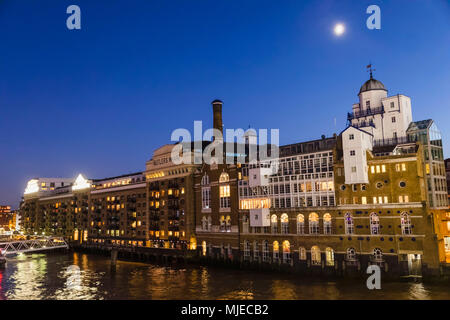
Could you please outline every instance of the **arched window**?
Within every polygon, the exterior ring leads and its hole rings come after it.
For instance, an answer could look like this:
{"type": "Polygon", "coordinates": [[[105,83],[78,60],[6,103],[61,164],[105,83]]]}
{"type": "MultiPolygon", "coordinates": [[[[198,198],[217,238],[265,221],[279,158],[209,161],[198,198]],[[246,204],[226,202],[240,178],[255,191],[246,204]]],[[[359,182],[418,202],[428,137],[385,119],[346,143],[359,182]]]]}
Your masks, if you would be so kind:
{"type": "Polygon", "coordinates": [[[291,262],[291,258],[290,245],[289,240],[288,242],[287,240],[283,242],[283,262],[285,263],[289,263],[291,262]]]}
{"type": "Polygon", "coordinates": [[[271,227],[272,233],[278,233],[278,219],[276,215],[275,214],[271,216],[271,227]]]}
{"type": "Polygon", "coordinates": [[[324,230],[324,234],[331,234],[332,232],[332,218],[330,214],[329,213],[325,213],[323,216],[323,222],[324,230]]]}
{"type": "Polygon", "coordinates": [[[231,232],[231,217],[229,216],[226,217],[225,227],[227,232],[231,232]]]}
{"type": "Polygon", "coordinates": [[[411,222],[409,214],[405,212],[404,211],[401,215],[401,226],[402,234],[405,235],[409,235],[412,233],[411,222]]]}
{"type": "Polygon", "coordinates": [[[207,248],[206,241],[203,241],[202,244],[202,255],[205,256],[206,256],[207,252],[207,248]]]}
{"type": "Polygon", "coordinates": [[[253,254],[254,260],[258,260],[259,258],[258,242],[256,241],[254,241],[253,244],[253,254]]]}
{"type": "Polygon", "coordinates": [[[209,185],[209,177],[206,173],[202,178],[201,182],[202,186],[209,185]]]}
{"type": "Polygon", "coordinates": [[[304,234],[304,225],[305,219],[303,214],[298,214],[297,217],[297,234],[304,234]]]}
{"type": "Polygon", "coordinates": [[[313,246],[311,249],[311,263],[314,265],[320,265],[321,263],[321,254],[320,250],[318,246],[313,246]]]}
{"type": "Polygon", "coordinates": [[[371,234],[375,235],[380,234],[380,224],[378,215],[374,212],[370,214],[370,226],[371,234]]]}
{"type": "Polygon", "coordinates": [[[245,241],[244,244],[244,260],[247,261],[250,259],[250,243],[249,241],[245,241]]]}
{"type": "Polygon", "coordinates": [[[276,262],[279,260],[279,245],[278,241],[274,241],[273,244],[273,261],[276,262]]]}
{"type": "Polygon", "coordinates": [[[350,213],[346,213],[344,218],[345,222],[345,233],[348,234],[354,234],[354,224],[352,215],[350,213]]]}
{"type": "Polygon", "coordinates": [[[312,234],[319,234],[319,216],[315,213],[314,212],[309,215],[309,233],[312,234]]]}
{"type": "Polygon", "coordinates": [[[289,219],[287,214],[282,214],[281,217],[281,228],[282,234],[288,234],[289,232],[289,219]]]}
{"type": "Polygon", "coordinates": [[[207,222],[207,218],[204,216],[203,215],[202,222],[202,230],[204,231],[208,230],[207,227],[208,227],[207,222]]]}
{"type": "Polygon", "coordinates": [[[220,176],[219,181],[219,183],[224,183],[229,181],[229,175],[227,173],[223,172],[220,176]]]}
{"type": "Polygon", "coordinates": [[[373,261],[378,262],[379,262],[383,261],[383,257],[382,250],[380,248],[376,248],[374,249],[373,250],[373,261]]]}
{"type": "Polygon", "coordinates": [[[326,263],[327,266],[334,266],[335,262],[334,257],[334,252],[332,248],[328,247],[327,247],[325,251],[326,263]]]}
{"type": "Polygon", "coordinates": [[[262,246],[262,259],[264,262],[268,262],[269,260],[269,246],[268,241],[264,240],[262,246]]]}
{"type": "Polygon", "coordinates": [[[299,250],[299,260],[305,260],[307,259],[306,250],[304,247],[300,247],[299,250]]]}
{"type": "Polygon", "coordinates": [[[356,252],[354,248],[349,248],[347,249],[346,260],[349,261],[356,261],[356,252]]]}

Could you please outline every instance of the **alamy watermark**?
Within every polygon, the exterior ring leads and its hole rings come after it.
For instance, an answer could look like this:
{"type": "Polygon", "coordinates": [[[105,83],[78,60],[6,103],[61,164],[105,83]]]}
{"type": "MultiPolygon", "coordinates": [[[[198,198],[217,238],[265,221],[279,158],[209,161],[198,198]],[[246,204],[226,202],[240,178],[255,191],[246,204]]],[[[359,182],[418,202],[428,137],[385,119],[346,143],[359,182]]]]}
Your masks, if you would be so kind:
{"type": "Polygon", "coordinates": [[[225,138],[220,130],[213,128],[208,129],[203,132],[203,128],[202,121],[194,121],[194,135],[192,136],[190,131],[184,128],[179,128],[173,131],[171,135],[171,141],[179,143],[172,149],[171,158],[172,162],[177,165],[182,164],[206,164],[210,165],[215,164],[256,163],[260,161],[266,162],[277,159],[279,155],[279,129],[249,129],[245,131],[241,128],[235,129],[225,129],[225,138]],[[270,144],[268,140],[270,130],[270,144]]]}

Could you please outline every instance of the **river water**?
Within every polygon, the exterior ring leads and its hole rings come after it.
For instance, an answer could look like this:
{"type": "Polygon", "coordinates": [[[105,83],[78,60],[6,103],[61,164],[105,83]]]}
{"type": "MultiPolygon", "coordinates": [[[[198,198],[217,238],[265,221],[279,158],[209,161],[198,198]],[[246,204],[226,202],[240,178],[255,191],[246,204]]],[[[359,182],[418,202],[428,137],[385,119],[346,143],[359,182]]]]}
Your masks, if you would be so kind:
{"type": "Polygon", "coordinates": [[[294,275],[193,266],[181,267],[171,267],[123,261],[118,261],[115,271],[111,270],[109,257],[78,253],[50,253],[21,255],[9,258],[6,268],[0,270],[0,300],[5,299],[209,299],[450,299],[450,288],[449,284],[396,283],[390,282],[382,283],[382,290],[368,290],[364,281],[359,280],[331,281],[313,281],[294,275]]]}

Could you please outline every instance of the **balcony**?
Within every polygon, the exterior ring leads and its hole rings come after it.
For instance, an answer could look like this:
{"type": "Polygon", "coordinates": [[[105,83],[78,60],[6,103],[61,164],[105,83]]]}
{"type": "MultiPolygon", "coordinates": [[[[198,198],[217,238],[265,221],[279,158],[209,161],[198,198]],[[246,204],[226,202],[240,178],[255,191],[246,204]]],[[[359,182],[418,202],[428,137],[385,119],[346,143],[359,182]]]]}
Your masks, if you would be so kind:
{"type": "Polygon", "coordinates": [[[363,117],[372,116],[378,114],[383,114],[384,112],[384,107],[382,106],[380,107],[375,108],[371,108],[364,110],[358,111],[350,113],[348,113],[348,121],[349,121],[363,117]]]}

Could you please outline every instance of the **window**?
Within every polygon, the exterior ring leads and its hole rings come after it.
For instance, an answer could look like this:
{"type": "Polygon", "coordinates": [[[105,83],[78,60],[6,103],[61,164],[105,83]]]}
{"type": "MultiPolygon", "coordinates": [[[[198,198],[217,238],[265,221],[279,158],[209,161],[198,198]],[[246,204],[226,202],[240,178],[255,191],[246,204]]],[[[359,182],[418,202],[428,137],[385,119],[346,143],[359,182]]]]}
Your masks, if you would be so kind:
{"type": "Polygon", "coordinates": [[[363,204],[367,204],[367,197],[363,196],[361,199],[361,203],[363,204]]]}
{"type": "Polygon", "coordinates": [[[404,211],[401,215],[401,224],[402,234],[404,235],[408,235],[412,234],[411,226],[411,222],[409,214],[405,212],[404,211]]]}
{"type": "Polygon", "coordinates": [[[220,208],[229,208],[230,206],[230,185],[221,185],[220,188],[220,208]]]}
{"type": "Polygon", "coordinates": [[[356,252],[354,248],[349,248],[347,249],[346,260],[349,261],[355,261],[356,259],[356,252]]]}
{"type": "Polygon", "coordinates": [[[372,255],[373,261],[378,262],[379,262],[383,261],[383,257],[381,249],[377,248],[373,249],[373,257],[372,255]]]}
{"type": "Polygon", "coordinates": [[[374,174],[375,172],[375,166],[371,166],[371,173],[374,174]]]}
{"type": "Polygon", "coordinates": [[[313,212],[309,216],[309,233],[312,234],[319,234],[319,218],[317,214],[313,212]]]}
{"type": "Polygon", "coordinates": [[[258,260],[259,258],[258,242],[256,241],[254,241],[253,244],[253,256],[254,260],[258,260]]]}
{"type": "Polygon", "coordinates": [[[276,215],[272,215],[271,218],[271,228],[273,234],[278,233],[278,220],[276,215]]]}
{"type": "Polygon", "coordinates": [[[227,232],[231,232],[231,217],[229,216],[227,216],[225,222],[225,229],[227,232]]]}
{"type": "Polygon", "coordinates": [[[222,183],[229,182],[229,175],[227,173],[223,172],[220,176],[219,181],[219,183],[222,183]]]}
{"type": "Polygon", "coordinates": [[[334,266],[335,264],[334,256],[334,252],[332,248],[328,247],[327,247],[325,251],[326,263],[327,266],[334,266]]]}
{"type": "Polygon", "coordinates": [[[390,107],[391,109],[395,108],[395,103],[393,102],[390,103],[390,107]]]}
{"type": "Polygon", "coordinates": [[[289,264],[291,261],[290,244],[287,240],[283,242],[283,262],[289,264]]]}
{"type": "Polygon", "coordinates": [[[355,156],[355,150],[350,150],[350,156],[355,156]]]}
{"type": "Polygon", "coordinates": [[[281,217],[281,233],[284,234],[288,234],[289,232],[289,219],[287,214],[282,214],[281,217]]]}
{"type": "Polygon", "coordinates": [[[307,259],[306,250],[304,247],[300,247],[299,250],[299,260],[305,260],[307,259]]]}
{"type": "Polygon", "coordinates": [[[297,234],[304,234],[304,225],[305,219],[303,214],[298,214],[297,217],[297,234]]]}
{"type": "Polygon", "coordinates": [[[386,171],[386,165],[382,165],[381,168],[381,170],[384,174],[386,171]]]}
{"type": "Polygon", "coordinates": [[[311,249],[311,261],[312,265],[321,265],[321,254],[320,250],[318,246],[313,246],[311,249]]]}
{"type": "Polygon", "coordinates": [[[357,167],[356,166],[352,166],[351,169],[352,173],[356,173],[357,171],[357,167]]]}
{"type": "Polygon", "coordinates": [[[262,250],[262,259],[264,262],[268,262],[269,260],[269,245],[267,241],[263,241],[262,250]]]}
{"type": "Polygon", "coordinates": [[[352,215],[350,213],[346,213],[345,216],[345,233],[348,234],[354,234],[354,224],[352,215]]]}
{"type": "Polygon", "coordinates": [[[325,213],[323,217],[324,233],[325,234],[331,234],[332,232],[332,218],[330,214],[329,213],[325,213]]]}
{"type": "Polygon", "coordinates": [[[370,226],[371,234],[374,235],[378,235],[380,232],[380,226],[379,219],[378,215],[374,212],[370,214],[370,226]]]}
{"type": "Polygon", "coordinates": [[[396,122],[396,118],[394,117],[391,118],[392,123],[395,123],[396,122]]]}
{"type": "Polygon", "coordinates": [[[273,244],[273,261],[276,262],[279,260],[279,245],[278,241],[274,241],[273,244]]]}
{"type": "Polygon", "coordinates": [[[202,187],[202,208],[205,209],[209,209],[211,204],[211,192],[210,187],[202,187]]]}
{"type": "Polygon", "coordinates": [[[245,241],[244,244],[244,261],[246,261],[250,260],[250,251],[251,251],[250,247],[250,243],[249,241],[245,241]]]}
{"type": "Polygon", "coordinates": [[[354,134],[349,134],[349,140],[354,140],[354,134]]]}

